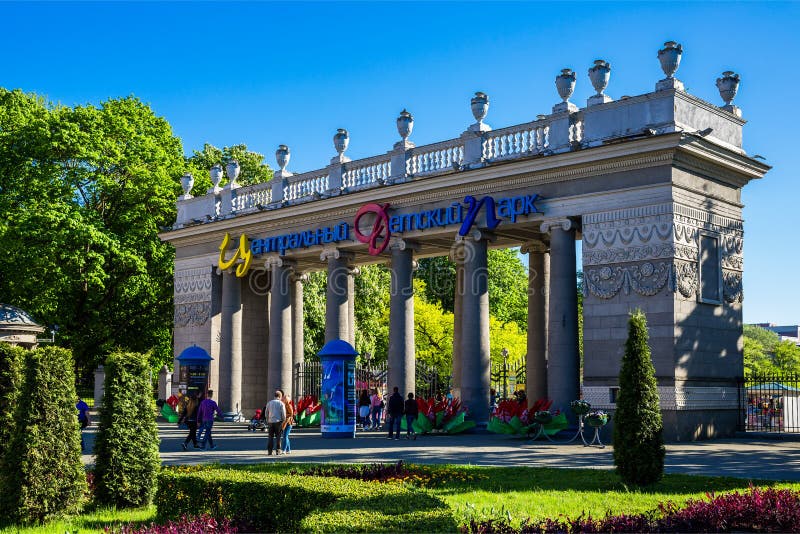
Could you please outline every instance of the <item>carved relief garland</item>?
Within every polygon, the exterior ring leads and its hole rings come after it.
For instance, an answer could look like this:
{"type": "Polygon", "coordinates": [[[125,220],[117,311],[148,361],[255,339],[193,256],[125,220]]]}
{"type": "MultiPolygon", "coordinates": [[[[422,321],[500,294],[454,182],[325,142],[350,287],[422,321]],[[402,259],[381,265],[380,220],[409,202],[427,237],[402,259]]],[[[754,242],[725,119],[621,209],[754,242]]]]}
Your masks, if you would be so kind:
{"type": "Polygon", "coordinates": [[[186,304],[176,304],[175,309],[174,320],[175,326],[201,326],[207,322],[210,317],[211,307],[211,302],[198,302],[186,304]]]}
{"type": "Polygon", "coordinates": [[[725,301],[729,303],[742,302],[743,298],[742,273],[740,272],[723,270],[723,297],[725,301]]]}
{"type": "Polygon", "coordinates": [[[174,286],[174,303],[175,307],[174,320],[176,326],[200,326],[206,323],[210,317],[212,292],[212,267],[198,268],[176,271],[174,286]]]}
{"type": "Polygon", "coordinates": [[[641,264],[624,266],[605,266],[587,269],[584,275],[584,289],[598,298],[608,299],[612,298],[622,291],[627,295],[632,291],[643,296],[654,296],[665,287],[670,278],[671,268],[671,262],[667,261],[660,262],[646,262],[641,264]]]}

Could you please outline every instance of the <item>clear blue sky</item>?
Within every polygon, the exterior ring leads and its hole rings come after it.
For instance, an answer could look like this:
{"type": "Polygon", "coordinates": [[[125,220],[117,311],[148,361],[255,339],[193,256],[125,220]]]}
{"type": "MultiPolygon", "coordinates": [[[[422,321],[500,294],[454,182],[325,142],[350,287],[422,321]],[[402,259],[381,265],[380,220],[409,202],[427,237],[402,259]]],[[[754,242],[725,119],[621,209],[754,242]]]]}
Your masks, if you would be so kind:
{"type": "Polygon", "coordinates": [[[171,123],[189,153],[206,142],[221,146],[244,142],[274,166],[274,149],[283,142],[292,148],[291,170],[298,172],[323,167],[334,153],[331,138],[339,126],[351,131],[349,157],[358,158],[386,152],[398,138],[393,120],[405,106],[416,116],[412,139],[417,145],[455,137],[470,123],[469,98],[478,89],[491,95],[488,123],[497,128],[530,120],[559,101],[552,81],[560,68],[571,67],[580,74],[573,101],[583,104],[592,91],[585,72],[595,58],[610,60],[613,70],[608,92],[612,97],[650,92],[662,75],[655,54],[666,39],[682,42],[685,52],[678,75],[690,93],[721,105],[714,81],[723,70],[734,70],[743,76],[737,103],[750,123],[745,126],[745,150],[762,155],[775,167],[764,179],[745,188],[745,322],[799,323],[798,234],[794,225],[800,197],[798,126],[800,4],[780,3],[554,3],[276,3],[12,3],[0,2],[4,50],[0,66],[0,86],[34,92],[64,104],[97,103],[107,98],[135,94],[171,123]]]}

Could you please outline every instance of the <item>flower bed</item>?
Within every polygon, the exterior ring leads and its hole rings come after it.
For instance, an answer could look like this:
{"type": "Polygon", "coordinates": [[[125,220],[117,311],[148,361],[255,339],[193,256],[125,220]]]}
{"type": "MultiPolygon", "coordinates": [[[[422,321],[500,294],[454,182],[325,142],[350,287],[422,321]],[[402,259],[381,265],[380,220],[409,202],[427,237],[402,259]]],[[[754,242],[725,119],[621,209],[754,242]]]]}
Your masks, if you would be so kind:
{"type": "Polygon", "coordinates": [[[690,500],[680,509],[671,502],[660,504],[658,510],[642,514],[630,514],[608,515],[603,518],[580,515],[575,518],[563,517],[523,522],[520,528],[514,528],[505,519],[480,521],[472,520],[461,528],[462,532],[486,534],[514,534],[570,532],[800,532],[800,491],[770,488],[762,489],[752,487],[744,493],[735,492],[721,495],[707,494],[707,500],[690,500]]]}

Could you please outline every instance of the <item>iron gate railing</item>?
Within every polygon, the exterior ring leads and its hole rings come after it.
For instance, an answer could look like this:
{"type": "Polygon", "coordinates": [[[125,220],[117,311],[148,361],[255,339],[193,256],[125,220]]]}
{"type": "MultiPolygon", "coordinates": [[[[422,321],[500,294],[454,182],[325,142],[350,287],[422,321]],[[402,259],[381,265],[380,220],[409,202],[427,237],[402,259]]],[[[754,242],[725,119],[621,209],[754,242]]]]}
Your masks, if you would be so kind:
{"type": "Polygon", "coordinates": [[[739,404],[740,410],[739,429],[746,431],[783,433],[800,433],[800,374],[781,374],[779,375],[765,375],[749,376],[739,380],[739,404]]]}
{"type": "Polygon", "coordinates": [[[524,362],[519,362],[514,364],[506,363],[501,363],[493,365],[491,371],[491,387],[501,398],[510,398],[513,394],[515,390],[519,389],[519,386],[524,386],[526,382],[526,367],[524,362]]]}
{"type": "MultiPolygon", "coordinates": [[[[305,361],[295,365],[293,377],[293,389],[297,396],[312,395],[319,399],[322,373],[320,361],[305,361]]],[[[361,364],[356,364],[356,391],[377,389],[383,394],[387,394],[389,386],[387,382],[388,370],[387,363],[365,365],[361,364]]],[[[416,395],[428,398],[443,392],[440,386],[442,382],[436,368],[417,362],[416,367],[416,395]]]]}

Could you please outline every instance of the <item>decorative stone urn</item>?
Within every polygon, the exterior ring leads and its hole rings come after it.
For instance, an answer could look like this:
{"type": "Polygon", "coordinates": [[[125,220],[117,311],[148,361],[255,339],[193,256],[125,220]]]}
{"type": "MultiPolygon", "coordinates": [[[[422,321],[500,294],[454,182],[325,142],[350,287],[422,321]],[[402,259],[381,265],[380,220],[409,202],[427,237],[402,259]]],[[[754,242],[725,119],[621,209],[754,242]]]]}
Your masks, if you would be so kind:
{"type": "Polygon", "coordinates": [[[185,199],[192,198],[190,193],[193,187],[194,183],[194,179],[192,173],[185,173],[181,178],[181,185],[184,193],[183,198],[185,199]]]}
{"type": "Polygon", "coordinates": [[[599,96],[603,94],[609,82],[610,77],[611,67],[609,63],[601,59],[599,59],[594,61],[594,66],[588,70],[589,77],[593,87],[596,91],[596,95],[599,96]]]}
{"type": "Polygon", "coordinates": [[[337,152],[341,156],[347,150],[349,143],[349,132],[345,129],[339,128],[333,138],[334,146],[337,152]]]}
{"type": "Polygon", "coordinates": [[[471,107],[472,113],[477,122],[481,124],[488,113],[489,105],[489,99],[488,95],[482,92],[476,92],[474,97],[471,100],[471,107]]]}
{"type": "Polygon", "coordinates": [[[238,161],[234,159],[228,162],[226,166],[226,170],[227,176],[230,182],[228,187],[233,188],[238,187],[236,181],[240,173],[240,166],[238,161]]]}
{"type": "Polygon", "coordinates": [[[575,112],[578,109],[576,105],[570,102],[569,99],[572,95],[574,91],[576,83],[576,76],[573,70],[568,68],[561,69],[561,73],[555,78],[555,82],[558,93],[562,100],[562,102],[553,106],[553,113],[575,112]]]}
{"type": "Polygon", "coordinates": [[[740,76],[732,71],[726,71],[722,73],[722,77],[716,79],[716,85],[719,91],[721,97],[727,106],[730,106],[737,93],[740,80],[740,76]]]}
{"type": "Polygon", "coordinates": [[[399,134],[404,142],[410,136],[413,130],[413,126],[414,122],[413,116],[405,108],[400,114],[396,120],[397,129],[399,134]]]}
{"type": "Polygon", "coordinates": [[[290,148],[286,145],[279,145],[278,149],[277,149],[275,154],[277,163],[280,169],[281,173],[284,173],[290,159],[290,148]]]}
{"type": "Polygon", "coordinates": [[[658,51],[658,58],[660,62],[662,70],[666,74],[667,78],[672,78],[676,71],[678,70],[682,54],[682,46],[674,41],[669,41],[664,43],[664,48],[658,51]]]}
{"type": "Polygon", "coordinates": [[[559,95],[562,99],[562,101],[566,103],[572,95],[574,91],[576,83],[576,75],[570,68],[564,68],[555,80],[556,87],[559,95]]]}
{"type": "Polygon", "coordinates": [[[216,164],[210,168],[209,173],[213,188],[215,190],[219,188],[219,185],[223,177],[223,169],[220,164],[216,164]]]}

